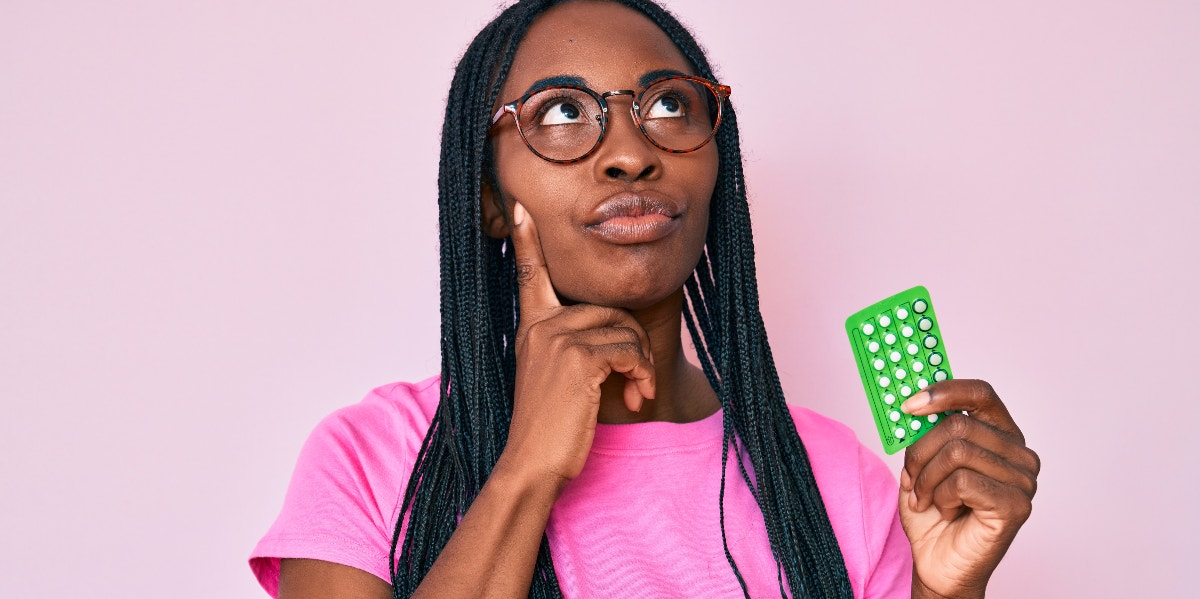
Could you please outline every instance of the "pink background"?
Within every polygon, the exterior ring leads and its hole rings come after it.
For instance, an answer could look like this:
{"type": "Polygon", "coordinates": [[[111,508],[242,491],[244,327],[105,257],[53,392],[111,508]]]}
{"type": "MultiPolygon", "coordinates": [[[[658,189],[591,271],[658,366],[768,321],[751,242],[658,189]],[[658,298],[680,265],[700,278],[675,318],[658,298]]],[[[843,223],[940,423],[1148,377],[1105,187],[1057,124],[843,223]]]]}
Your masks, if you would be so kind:
{"type": "MultiPolygon", "coordinates": [[[[381,383],[423,378],[438,369],[435,186],[438,134],[451,68],[472,34],[495,13],[495,0],[435,2],[417,10],[402,2],[68,2],[5,0],[0,12],[0,597],[262,597],[244,559],[277,512],[300,444],[320,417],[381,383]]],[[[1033,516],[994,578],[992,597],[1181,596],[1190,593],[1200,546],[1196,408],[1200,395],[1195,297],[1200,287],[1200,4],[1193,2],[755,2],[674,2],[711,52],[740,112],[756,226],[764,312],[789,397],[852,424],[873,448],[877,445],[841,325],[848,313],[917,282],[932,289],[958,375],[991,380],[1046,463],[1033,516]]]]}

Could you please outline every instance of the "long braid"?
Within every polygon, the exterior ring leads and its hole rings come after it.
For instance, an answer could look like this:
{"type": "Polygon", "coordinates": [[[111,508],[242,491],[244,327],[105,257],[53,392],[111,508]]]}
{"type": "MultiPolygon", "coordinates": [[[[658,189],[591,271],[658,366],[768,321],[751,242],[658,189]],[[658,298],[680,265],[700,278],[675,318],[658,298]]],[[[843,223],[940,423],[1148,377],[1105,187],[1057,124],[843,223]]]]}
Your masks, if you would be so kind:
{"type": "MultiPolygon", "coordinates": [[[[562,0],[523,0],[505,10],[476,36],[457,66],[447,102],[439,177],[441,267],[442,365],[441,399],[409,480],[394,532],[391,559],[394,597],[411,597],[483,485],[504,448],[511,420],[515,369],[515,331],[520,318],[512,247],[481,234],[481,184],[490,166],[487,137],[492,109],[526,30],[537,16],[562,0]]],[[[719,510],[726,557],[745,594],[747,587],[725,540],[725,465],[731,456],[762,510],[770,544],[779,566],[781,595],[785,579],[795,597],[851,597],[848,576],[803,445],[788,413],[760,314],[752,238],[734,109],[727,105],[715,141],[721,158],[712,202],[706,250],[685,287],[684,317],[704,372],[724,408],[724,439],[719,510]]],[[[648,16],[668,35],[701,76],[713,78],[712,70],[695,39],[669,12],[647,0],[615,0],[648,16]]],[[[547,538],[543,536],[529,595],[536,598],[561,597],[547,538]]]]}

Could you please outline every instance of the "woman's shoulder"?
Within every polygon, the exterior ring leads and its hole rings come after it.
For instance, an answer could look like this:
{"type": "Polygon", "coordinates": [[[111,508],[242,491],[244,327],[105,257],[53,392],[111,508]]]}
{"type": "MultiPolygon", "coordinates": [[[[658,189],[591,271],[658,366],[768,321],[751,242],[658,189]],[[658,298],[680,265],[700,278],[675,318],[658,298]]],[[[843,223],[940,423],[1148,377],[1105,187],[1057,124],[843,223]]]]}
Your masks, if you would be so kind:
{"type": "Polygon", "coordinates": [[[277,592],[280,558],[317,559],[354,567],[372,573],[387,582],[390,545],[406,485],[421,445],[437,407],[440,390],[440,378],[433,377],[417,383],[395,383],[375,388],[357,403],[337,410],[322,420],[309,436],[297,461],[280,514],[253,552],[249,563],[265,590],[273,595],[277,592]]]}
{"type": "Polygon", "coordinates": [[[434,376],[416,383],[398,382],[378,387],[369,392],[360,402],[338,409],[322,420],[315,430],[314,435],[324,434],[343,435],[348,433],[356,437],[374,438],[378,435],[393,440],[404,437],[406,433],[417,431],[423,437],[431,422],[438,405],[440,390],[440,377],[434,376]]]}
{"type": "Polygon", "coordinates": [[[880,457],[863,444],[852,429],[840,422],[805,407],[789,404],[788,409],[807,452],[819,485],[825,493],[825,483],[852,484],[856,487],[864,482],[884,482],[893,487],[895,480],[880,457]]]}

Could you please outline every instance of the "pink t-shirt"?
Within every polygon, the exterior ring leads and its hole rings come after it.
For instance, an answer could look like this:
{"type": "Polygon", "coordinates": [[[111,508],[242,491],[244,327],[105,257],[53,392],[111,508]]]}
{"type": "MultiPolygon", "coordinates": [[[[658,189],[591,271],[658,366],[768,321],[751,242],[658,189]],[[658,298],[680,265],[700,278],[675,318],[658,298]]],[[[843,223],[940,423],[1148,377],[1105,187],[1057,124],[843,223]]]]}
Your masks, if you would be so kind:
{"type": "MultiPolygon", "coordinates": [[[[582,474],[568,485],[552,510],[547,530],[555,569],[565,597],[742,597],[722,546],[718,507],[722,430],[721,412],[700,421],[683,424],[660,422],[623,425],[598,425],[593,446],[582,474]]],[[[318,425],[301,452],[280,516],[254,550],[249,563],[263,588],[277,596],[280,558],[319,559],[358,568],[390,582],[388,560],[394,526],[413,463],[438,401],[438,377],[414,384],[400,383],[378,388],[358,404],[337,411],[318,425]]],[[[880,459],[859,443],[849,428],[806,409],[792,406],[791,413],[807,451],[857,598],[909,597],[911,586],[911,552],[897,515],[897,484],[880,459]]],[[[726,479],[726,529],[730,550],[753,597],[780,597],[778,576],[761,513],[730,455],[726,479]]]]}

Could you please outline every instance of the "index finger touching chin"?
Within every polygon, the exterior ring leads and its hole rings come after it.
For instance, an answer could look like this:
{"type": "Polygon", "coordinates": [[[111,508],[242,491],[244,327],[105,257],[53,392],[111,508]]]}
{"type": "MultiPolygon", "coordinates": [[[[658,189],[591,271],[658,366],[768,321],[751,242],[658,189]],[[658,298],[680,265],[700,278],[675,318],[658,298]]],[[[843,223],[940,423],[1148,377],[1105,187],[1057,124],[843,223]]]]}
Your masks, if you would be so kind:
{"type": "Polygon", "coordinates": [[[515,255],[516,274],[519,291],[520,308],[523,314],[534,314],[544,309],[561,305],[551,282],[535,225],[531,216],[519,202],[514,202],[511,238],[515,255]]]}

